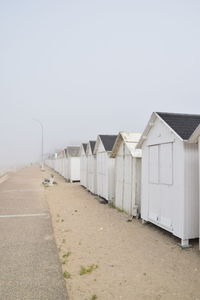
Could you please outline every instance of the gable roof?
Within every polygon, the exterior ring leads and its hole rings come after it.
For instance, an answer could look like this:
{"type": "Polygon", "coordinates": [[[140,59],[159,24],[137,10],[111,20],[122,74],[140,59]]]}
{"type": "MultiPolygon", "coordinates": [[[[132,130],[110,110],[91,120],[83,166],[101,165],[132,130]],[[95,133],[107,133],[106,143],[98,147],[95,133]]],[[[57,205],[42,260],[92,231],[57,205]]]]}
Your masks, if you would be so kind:
{"type": "Polygon", "coordinates": [[[65,153],[65,150],[61,150],[56,152],[57,156],[55,157],[59,158],[63,158],[65,153]]]}
{"type": "Polygon", "coordinates": [[[200,133],[200,123],[197,128],[195,130],[190,137],[188,141],[191,143],[197,143],[199,141],[200,133]]]}
{"type": "Polygon", "coordinates": [[[99,135],[100,138],[106,151],[112,151],[113,146],[117,137],[117,135],[99,135]]]}
{"type": "Polygon", "coordinates": [[[94,149],[96,141],[89,141],[89,143],[91,148],[92,154],[94,151],[94,149]]]}
{"type": "Polygon", "coordinates": [[[85,153],[86,153],[87,145],[87,143],[82,143],[83,148],[85,153]]]}
{"type": "Polygon", "coordinates": [[[200,123],[200,115],[194,114],[169,113],[163,112],[153,112],[149,121],[145,129],[142,134],[142,135],[136,147],[137,149],[141,148],[143,143],[152,127],[156,119],[157,118],[158,118],[167,126],[182,140],[188,140],[194,131],[198,126],[200,123]]]}
{"type": "Polygon", "coordinates": [[[120,146],[123,141],[127,146],[132,156],[137,157],[141,157],[141,150],[136,150],[135,148],[137,144],[140,139],[141,135],[140,133],[139,133],[120,132],[119,133],[115,142],[113,146],[112,151],[110,156],[114,158],[117,154],[120,146]]]}
{"type": "Polygon", "coordinates": [[[80,157],[80,147],[78,146],[69,146],[67,147],[65,153],[66,151],[66,156],[69,157],[80,157]]]}
{"type": "Polygon", "coordinates": [[[198,126],[200,123],[200,115],[194,114],[187,114],[173,113],[169,113],[157,112],[157,115],[165,121],[183,140],[188,140],[191,135],[198,126]]]}

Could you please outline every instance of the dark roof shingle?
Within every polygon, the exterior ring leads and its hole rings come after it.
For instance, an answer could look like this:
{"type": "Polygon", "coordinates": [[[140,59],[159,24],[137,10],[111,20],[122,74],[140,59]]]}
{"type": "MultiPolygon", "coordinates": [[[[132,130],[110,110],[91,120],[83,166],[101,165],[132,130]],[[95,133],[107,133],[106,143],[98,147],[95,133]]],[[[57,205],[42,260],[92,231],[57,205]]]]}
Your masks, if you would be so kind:
{"type": "Polygon", "coordinates": [[[99,135],[106,151],[111,151],[115,142],[115,141],[117,137],[117,135],[99,135]]]}
{"type": "Polygon", "coordinates": [[[94,152],[94,149],[96,141],[89,141],[92,153],[94,152]]]}
{"type": "Polygon", "coordinates": [[[200,123],[200,115],[194,114],[185,114],[171,113],[157,112],[158,115],[184,140],[188,140],[191,135],[200,123]]]}
{"type": "Polygon", "coordinates": [[[86,154],[87,143],[82,143],[83,147],[83,148],[86,154]]]}

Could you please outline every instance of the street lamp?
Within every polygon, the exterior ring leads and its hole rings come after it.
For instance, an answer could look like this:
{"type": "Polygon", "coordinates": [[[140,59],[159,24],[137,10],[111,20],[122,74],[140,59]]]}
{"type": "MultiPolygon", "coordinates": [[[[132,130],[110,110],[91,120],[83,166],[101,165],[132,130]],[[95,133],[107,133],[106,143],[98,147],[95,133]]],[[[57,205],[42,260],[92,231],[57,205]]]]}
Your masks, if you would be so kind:
{"type": "Polygon", "coordinates": [[[33,119],[35,122],[39,123],[39,124],[41,128],[42,139],[41,144],[41,170],[44,171],[44,129],[43,125],[41,121],[37,119],[33,119]]]}

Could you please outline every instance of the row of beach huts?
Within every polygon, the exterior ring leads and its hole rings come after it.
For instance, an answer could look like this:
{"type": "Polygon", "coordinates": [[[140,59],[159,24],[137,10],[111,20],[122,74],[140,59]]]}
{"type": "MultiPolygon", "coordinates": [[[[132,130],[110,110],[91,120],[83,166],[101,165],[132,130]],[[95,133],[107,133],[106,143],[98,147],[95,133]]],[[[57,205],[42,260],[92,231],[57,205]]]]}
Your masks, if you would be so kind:
{"type": "Polygon", "coordinates": [[[129,215],[133,217],[141,217],[143,223],[150,222],[170,232],[182,240],[180,244],[183,247],[188,247],[190,239],[199,238],[199,181],[200,131],[200,115],[186,114],[166,113],[154,112],[151,116],[142,134],[133,132],[121,132],[117,135],[99,135],[95,141],[91,141],[84,143],[79,147],[75,146],[70,146],[63,150],[53,154],[48,157],[45,164],[60,174],[69,182],[79,181],[82,186],[88,189],[91,193],[103,198],[110,204],[124,211],[129,215]]]}

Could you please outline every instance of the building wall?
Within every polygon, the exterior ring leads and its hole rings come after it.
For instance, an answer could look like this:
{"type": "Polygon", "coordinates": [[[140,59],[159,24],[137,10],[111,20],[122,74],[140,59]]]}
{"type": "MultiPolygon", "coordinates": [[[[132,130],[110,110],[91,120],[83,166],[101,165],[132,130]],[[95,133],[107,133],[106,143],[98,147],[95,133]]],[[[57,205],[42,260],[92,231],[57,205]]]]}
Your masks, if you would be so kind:
{"type": "Polygon", "coordinates": [[[70,177],[69,179],[71,182],[76,181],[80,181],[80,157],[72,157],[68,158],[69,165],[69,169],[70,177]]]}
{"type": "Polygon", "coordinates": [[[86,187],[87,185],[87,157],[83,148],[82,146],[81,150],[80,163],[80,182],[82,186],[86,187]]]}
{"type": "Polygon", "coordinates": [[[110,153],[107,154],[108,168],[109,168],[108,171],[108,199],[109,203],[114,203],[115,193],[115,159],[110,157],[110,153]]]}
{"type": "Polygon", "coordinates": [[[88,169],[87,167],[88,175],[88,180],[87,187],[90,192],[95,194],[96,192],[96,160],[94,155],[92,153],[90,148],[90,150],[88,154],[88,169]]]}
{"type": "Polygon", "coordinates": [[[176,134],[174,134],[172,130],[159,119],[157,118],[144,143],[142,149],[143,153],[142,162],[142,182],[141,205],[141,217],[145,220],[149,221],[171,232],[182,239],[183,234],[184,214],[184,150],[183,143],[176,134]]]}
{"type": "Polygon", "coordinates": [[[64,178],[65,172],[65,163],[64,158],[65,157],[61,158],[61,174],[64,178]]]}
{"type": "Polygon", "coordinates": [[[141,213],[141,163],[142,159],[138,157],[139,158],[136,158],[132,159],[132,165],[133,163],[132,170],[133,173],[132,178],[132,199],[133,197],[132,204],[132,215],[135,216],[139,216],[141,213]]]}
{"type": "Polygon", "coordinates": [[[195,238],[199,237],[199,171],[198,166],[199,162],[198,145],[194,144],[184,143],[185,159],[184,163],[185,171],[184,169],[185,179],[185,185],[184,183],[185,191],[185,196],[184,219],[184,230],[183,234],[185,239],[190,238],[195,238]]]}
{"type": "Polygon", "coordinates": [[[68,164],[68,160],[65,156],[64,161],[64,178],[68,180],[69,180],[69,169],[68,164]]]}
{"type": "Polygon", "coordinates": [[[109,155],[105,150],[103,145],[101,141],[100,142],[97,150],[96,159],[96,173],[97,191],[97,195],[98,195],[103,198],[112,203],[114,196],[114,159],[109,157],[109,155]]]}
{"type": "Polygon", "coordinates": [[[105,151],[103,152],[97,152],[97,194],[102,197],[108,200],[109,196],[108,187],[108,167],[109,169],[108,162],[108,157],[106,152],[105,151]]]}
{"type": "Polygon", "coordinates": [[[141,176],[140,178],[141,172],[141,165],[139,162],[142,160],[139,158],[134,158],[131,153],[126,144],[126,143],[122,142],[120,146],[117,154],[115,160],[115,206],[125,211],[130,215],[137,216],[138,212],[138,207],[140,210],[140,189],[141,183],[140,185],[141,176]]]}
{"type": "Polygon", "coordinates": [[[116,207],[120,209],[123,209],[123,198],[124,190],[123,192],[124,186],[124,147],[123,143],[121,143],[117,154],[115,158],[115,200],[114,202],[116,207]]]}
{"type": "MultiPolygon", "coordinates": [[[[199,236],[200,234],[200,135],[198,138],[198,149],[199,161],[199,165],[198,163],[199,167],[199,236]]],[[[200,248],[200,235],[199,237],[199,250],[200,248]]]]}

